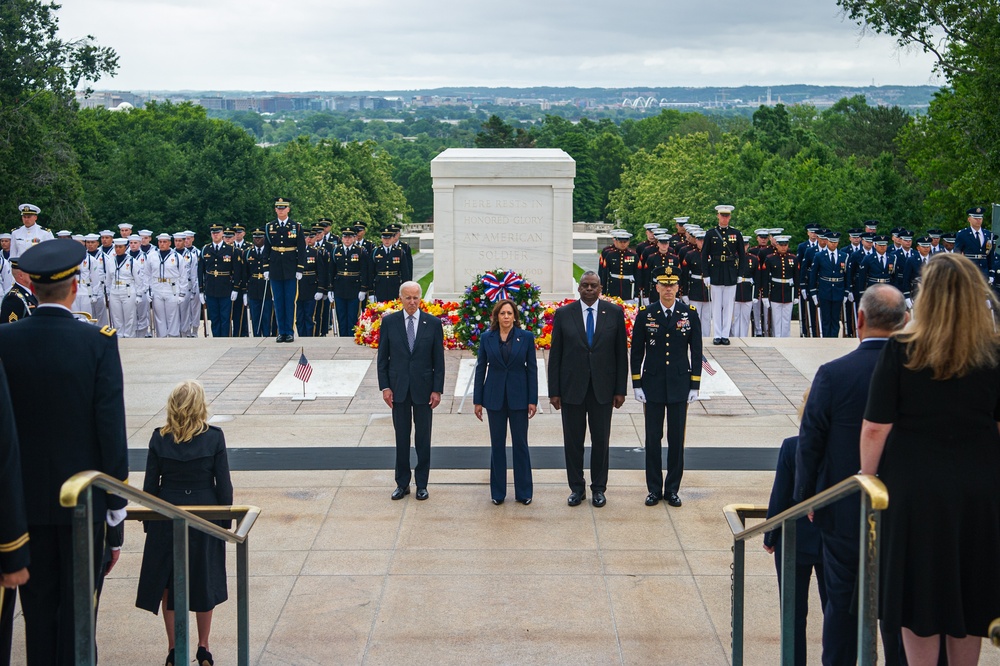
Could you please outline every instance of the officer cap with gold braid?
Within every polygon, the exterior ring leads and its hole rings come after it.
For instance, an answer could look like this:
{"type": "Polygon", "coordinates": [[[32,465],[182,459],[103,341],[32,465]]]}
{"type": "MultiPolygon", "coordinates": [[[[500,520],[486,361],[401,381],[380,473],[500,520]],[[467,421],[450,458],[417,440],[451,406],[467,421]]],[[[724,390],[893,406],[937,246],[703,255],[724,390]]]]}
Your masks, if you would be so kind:
{"type": "Polygon", "coordinates": [[[40,284],[51,284],[71,278],[79,272],[80,266],[86,255],[86,250],[83,245],[70,239],[56,239],[40,243],[30,248],[21,255],[18,263],[20,270],[26,273],[33,282],[40,284]]]}
{"type": "Polygon", "coordinates": [[[670,267],[666,267],[661,273],[657,275],[654,279],[657,284],[670,285],[677,285],[679,282],[679,276],[673,272],[673,271],[670,267]]]}

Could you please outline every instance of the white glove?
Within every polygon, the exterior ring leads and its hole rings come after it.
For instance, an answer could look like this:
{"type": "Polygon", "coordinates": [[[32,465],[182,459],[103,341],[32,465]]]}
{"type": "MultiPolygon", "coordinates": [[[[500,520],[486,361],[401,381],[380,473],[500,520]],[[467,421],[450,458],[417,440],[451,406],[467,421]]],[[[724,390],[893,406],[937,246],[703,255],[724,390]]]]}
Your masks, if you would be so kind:
{"type": "Polygon", "coordinates": [[[243,297],[243,304],[244,306],[248,306],[248,294],[244,294],[243,297]]]}
{"type": "Polygon", "coordinates": [[[204,294],[199,294],[199,300],[201,305],[205,305],[206,303],[206,298],[204,294]]]}
{"type": "Polygon", "coordinates": [[[988,279],[990,284],[992,285],[994,282],[994,277],[992,276],[991,275],[988,279]]]}
{"type": "Polygon", "coordinates": [[[818,296],[814,295],[811,299],[814,305],[818,305],[818,296]]]}
{"type": "Polygon", "coordinates": [[[641,403],[646,403],[646,397],[642,388],[634,388],[634,396],[637,401],[641,403]]]}
{"type": "Polygon", "coordinates": [[[801,291],[801,295],[803,299],[808,299],[808,294],[806,289],[802,289],[801,291]]]}
{"type": "Polygon", "coordinates": [[[792,304],[798,304],[800,303],[800,299],[798,297],[794,297],[792,302],[794,303],[792,304]]]}
{"type": "Polygon", "coordinates": [[[325,295],[320,292],[316,292],[314,295],[314,300],[317,301],[322,301],[325,295]]]}
{"type": "Polygon", "coordinates": [[[231,293],[230,297],[232,302],[236,301],[239,295],[238,291],[233,290],[231,293]]]}
{"type": "Polygon", "coordinates": [[[375,303],[376,301],[376,297],[373,295],[372,295],[368,297],[368,301],[371,303],[375,303]]]}
{"type": "Polygon", "coordinates": [[[295,274],[295,278],[298,282],[299,281],[302,279],[303,275],[301,272],[296,272],[295,274]]]}
{"type": "Polygon", "coordinates": [[[844,304],[848,303],[848,295],[845,294],[844,299],[843,297],[843,302],[844,304]]]}
{"type": "Polygon", "coordinates": [[[905,300],[907,309],[912,309],[913,305],[911,298],[906,298],[905,300]]]}
{"type": "Polygon", "coordinates": [[[134,303],[138,306],[139,305],[141,301],[141,297],[139,294],[135,294],[133,298],[134,303]]]}
{"type": "Polygon", "coordinates": [[[335,298],[335,294],[333,292],[329,292],[331,293],[328,293],[327,297],[330,303],[334,303],[335,298]]]}
{"type": "Polygon", "coordinates": [[[759,299],[757,298],[753,298],[752,300],[752,304],[755,305],[759,302],[759,299]]]}
{"type": "Polygon", "coordinates": [[[264,271],[263,274],[265,281],[269,280],[269,271],[264,271]]]}
{"type": "Polygon", "coordinates": [[[704,276],[703,281],[706,287],[710,287],[711,286],[711,282],[710,277],[705,277],[704,276]]]}
{"type": "Polygon", "coordinates": [[[127,508],[123,508],[119,509],[108,509],[106,512],[106,521],[108,525],[113,527],[118,525],[126,518],[127,512],[127,508]]]}
{"type": "Polygon", "coordinates": [[[853,292],[848,292],[847,295],[847,300],[852,303],[856,300],[855,299],[853,292]]]}
{"type": "Polygon", "coordinates": [[[101,297],[97,294],[93,294],[89,297],[92,303],[97,303],[100,298],[101,297]]]}
{"type": "Polygon", "coordinates": [[[689,390],[687,401],[688,405],[693,402],[699,398],[699,390],[695,389],[689,390]]]}
{"type": "Polygon", "coordinates": [[[762,298],[763,305],[765,309],[769,309],[770,307],[770,303],[769,299],[765,298],[763,300],[762,298]]]}
{"type": "Polygon", "coordinates": [[[181,304],[183,304],[185,300],[185,295],[183,294],[178,294],[177,297],[177,302],[181,304]]]}
{"type": "Polygon", "coordinates": [[[359,291],[358,296],[358,300],[363,302],[365,298],[365,292],[363,291],[359,291]]]}

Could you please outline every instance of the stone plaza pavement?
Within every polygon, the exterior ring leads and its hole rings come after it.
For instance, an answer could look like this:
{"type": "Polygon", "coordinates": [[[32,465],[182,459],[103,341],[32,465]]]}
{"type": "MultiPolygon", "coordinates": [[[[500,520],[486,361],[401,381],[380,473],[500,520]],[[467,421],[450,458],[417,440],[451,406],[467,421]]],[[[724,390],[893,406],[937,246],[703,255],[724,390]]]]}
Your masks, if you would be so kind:
{"type": "MultiPolygon", "coordinates": [[[[132,484],[141,487],[144,454],[152,429],[163,423],[165,398],[178,381],[196,377],[206,386],[215,423],[223,427],[232,456],[236,503],[260,505],[262,514],[250,537],[251,664],[441,663],[725,664],[729,663],[731,537],[721,508],[732,501],[766,504],[773,476],[767,465],[783,438],[797,433],[796,407],[817,366],[854,348],[855,340],[735,339],[731,348],[706,346],[706,355],[725,371],[742,394],[692,404],[687,433],[688,461],[716,452],[684,475],[681,508],[643,506],[646,490],[641,470],[643,430],[641,407],[630,397],[613,418],[613,460],[606,508],[568,507],[565,473],[560,464],[535,465],[533,504],[490,504],[487,469],[458,465],[458,451],[487,453],[489,428],[471,415],[471,399],[460,414],[459,365],[469,352],[447,352],[446,395],[434,418],[434,459],[427,502],[388,500],[394,484],[387,448],[393,443],[389,413],[377,389],[374,351],[341,339],[321,338],[278,345],[272,339],[122,340],[132,484]],[[322,386],[323,362],[348,360],[358,373],[352,395],[295,403],[287,397],[260,397],[278,374],[289,374],[301,347],[317,371],[310,386],[322,386]],[[342,469],[308,469],[314,456],[338,454],[342,469]],[[370,465],[374,452],[387,462],[379,467],[370,465]]],[[[140,527],[130,522],[121,560],[106,582],[98,625],[102,664],[162,664],[167,646],[161,619],[133,607],[143,541],[140,527]]],[[[779,659],[778,598],[773,563],[757,539],[748,546],[746,664],[774,664],[779,659]]],[[[230,601],[217,608],[211,646],[218,665],[236,662],[235,550],[229,547],[230,601]]],[[[542,398],[542,411],[530,423],[529,444],[539,452],[561,448],[561,421],[542,398]]],[[[818,663],[820,615],[814,590],[810,628],[810,663],[818,663]]],[[[23,622],[16,622],[14,663],[23,663],[23,622]]],[[[985,645],[982,663],[1000,664],[1000,651],[985,645]]]]}

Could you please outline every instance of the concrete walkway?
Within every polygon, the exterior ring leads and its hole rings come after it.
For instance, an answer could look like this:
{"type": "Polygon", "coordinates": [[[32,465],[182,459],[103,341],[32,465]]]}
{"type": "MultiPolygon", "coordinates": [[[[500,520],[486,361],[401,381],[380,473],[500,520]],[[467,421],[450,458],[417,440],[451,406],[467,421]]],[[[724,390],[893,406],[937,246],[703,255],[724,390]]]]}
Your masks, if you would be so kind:
{"type": "MultiPolygon", "coordinates": [[[[773,473],[765,471],[688,471],[683,479],[681,508],[645,507],[643,472],[612,469],[606,508],[568,507],[564,470],[535,469],[534,502],[526,507],[511,501],[497,508],[489,502],[488,471],[433,468],[427,502],[391,501],[392,470],[235,471],[236,503],[256,504],[264,509],[251,537],[251,664],[482,664],[729,664],[731,538],[721,507],[732,502],[767,504],[773,473]]],[[[366,368],[353,395],[302,402],[260,395],[299,353],[300,345],[318,370],[320,361],[373,361],[375,352],[345,340],[325,338],[278,345],[272,340],[122,340],[130,448],[140,457],[154,427],[162,424],[165,398],[177,381],[197,377],[207,388],[215,421],[224,428],[230,449],[335,448],[361,450],[393,444],[389,412],[378,393],[374,362],[366,368]]],[[[741,395],[692,404],[687,435],[688,450],[727,447],[776,447],[797,429],[795,407],[818,365],[855,347],[852,340],[751,339],[726,348],[707,346],[706,353],[729,375],[741,395]]],[[[99,621],[99,647],[102,664],[163,663],[167,646],[161,619],[133,607],[143,541],[142,529],[130,523],[121,560],[106,582],[99,621]]],[[[772,560],[755,541],[748,548],[746,664],[772,664],[778,661],[778,595],[772,560]]],[[[446,398],[434,418],[434,447],[440,453],[447,447],[488,447],[488,429],[466,409],[459,413],[458,369],[467,352],[447,352],[446,398]]],[[[236,663],[235,550],[229,549],[230,600],[216,609],[211,645],[217,664],[236,663]]],[[[643,443],[641,407],[630,398],[614,418],[612,445],[622,456],[643,443]]],[[[561,446],[561,421],[543,399],[543,411],[530,422],[531,446],[561,446]]],[[[809,663],[818,662],[819,611],[814,592],[809,663]]],[[[23,663],[23,623],[16,621],[13,663],[23,663]]],[[[1000,652],[986,645],[981,664],[1000,664],[1000,652]]],[[[131,475],[131,484],[142,486],[141,464],[131,475]]]]}

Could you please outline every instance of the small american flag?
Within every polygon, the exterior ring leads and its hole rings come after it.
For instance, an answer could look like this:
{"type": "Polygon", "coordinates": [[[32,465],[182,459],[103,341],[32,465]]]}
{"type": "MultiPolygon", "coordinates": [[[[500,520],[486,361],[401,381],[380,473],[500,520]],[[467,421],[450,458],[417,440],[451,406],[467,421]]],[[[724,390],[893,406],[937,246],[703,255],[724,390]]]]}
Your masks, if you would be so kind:
{"type": "Polygon", "coordinates": [[[716,370],[712,368],[712,367],[708,359],[703,355],[702,361],[702,365],[703,369],[709,376],[713,376],[716,374],[716,370]]]}
{"type": "Polygon", "coordinates": [[[306,357],[304,356],[304,352],[300,352],[300,358],[294,373],[294,377],[301,380],[302,382],[307,383],[310,379],[312,372],[312,368],[306,357]]]}

